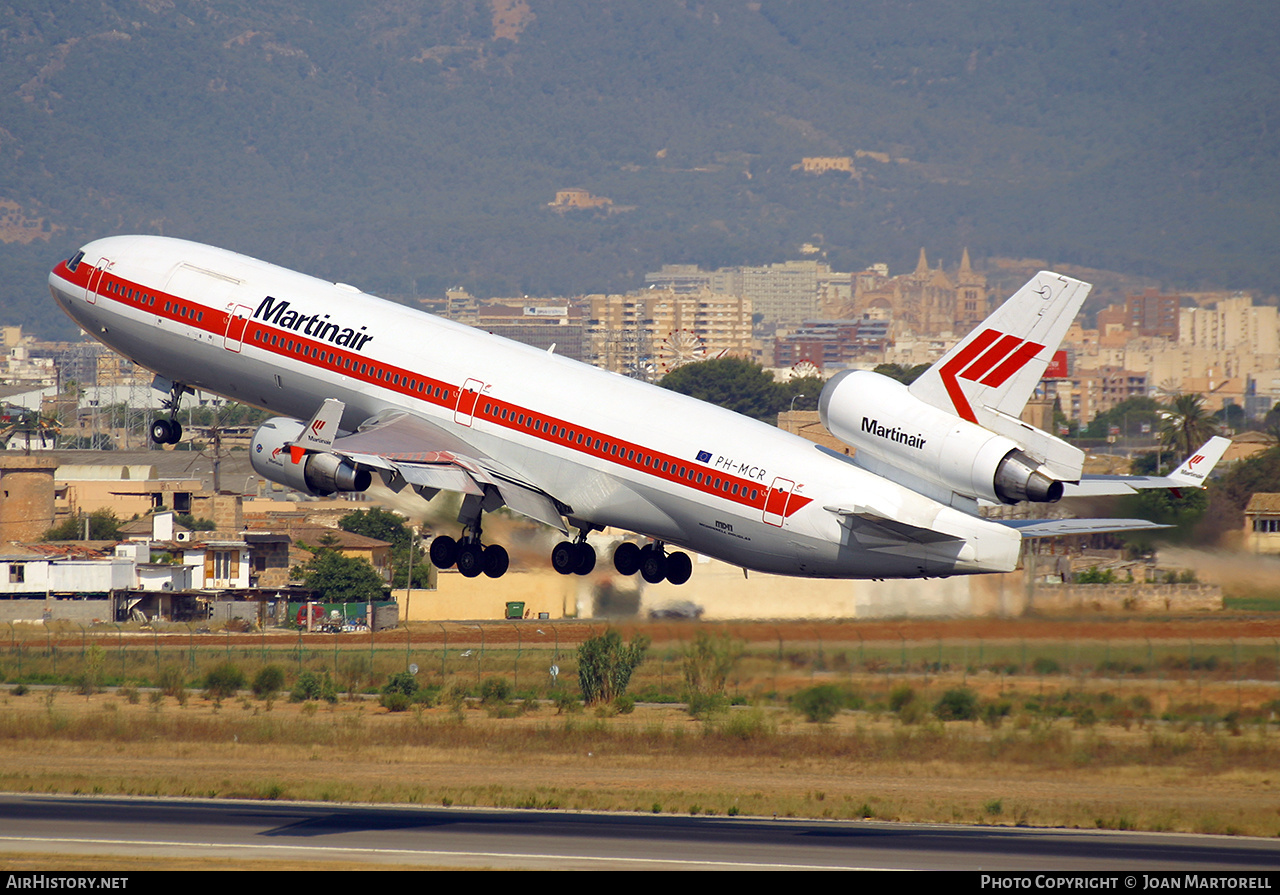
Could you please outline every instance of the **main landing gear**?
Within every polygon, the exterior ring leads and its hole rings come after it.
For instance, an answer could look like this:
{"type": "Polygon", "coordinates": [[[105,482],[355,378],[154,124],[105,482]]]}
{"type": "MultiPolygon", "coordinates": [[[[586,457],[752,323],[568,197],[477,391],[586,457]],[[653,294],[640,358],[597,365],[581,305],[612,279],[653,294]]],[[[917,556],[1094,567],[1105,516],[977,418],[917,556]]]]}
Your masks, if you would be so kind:
{"type": "Polygon", "coordinates": [[[478,577],[482,573],[491,578],[500,578],[509,568],[509,555],[501,545],[481,545],[478,531],[475,535],[464,535],[460,541],[444,535],[435,537],[430,544],[429,555],[432,563],[439,569],[447,569],[457,565],[459,573],[468,578],[478,577]]]}
{"type": "Polygon", "coordinates": [[[574,542],[564,541],[556,545],[551,554],[552,566],[559,573],[563,575],[577,574],[584,576],[589,574],[594,570],[596,563],[595,549],[586,543],[587,529],[582,529],[574,542]]]}
{"type": "MultiPolygon", "coordinates": [[[[493,501],[497,496],[496,491],[482,495],[469,494],[463,499],[458,518],[463,527],[463,536],[458,540],[442,535],[434,538],[429,548],[429,557],[437,569],[447,569],[456,565],[463,577],[474,578],[482,574],[492,578],[500,578],[509,568],[509,557],[507,551],[499,545],[484,546],[481,542],[481,516],[487,500],[493,501]]],[[[495,509],[501,503],[494,503],[489,509],[495,509]]]]}
{"type": "Polygon", "coordinates": [[[647,583],[656,584],[666,580],[678,586],[688,581],[692,572],[692,563],[688,555],[682,552],[666,554],[662,542],[655,542],[642,547],[628,540],[619,545],[614,552],[614,567],[621,575],[633,575],[638,571],[647,583]]]}
{"type": "Polygon", "coordinates": [[[152,422],[150,428],[150,439],[156,444],[177,444],[182,438],[182,427],[176,418],[180,405],[182,395],[189,389],[181,383],[173,383],[170,388],[169,397],[162,402],[162,408],[169,411],[169,419],[157,419],[152,422]]]}

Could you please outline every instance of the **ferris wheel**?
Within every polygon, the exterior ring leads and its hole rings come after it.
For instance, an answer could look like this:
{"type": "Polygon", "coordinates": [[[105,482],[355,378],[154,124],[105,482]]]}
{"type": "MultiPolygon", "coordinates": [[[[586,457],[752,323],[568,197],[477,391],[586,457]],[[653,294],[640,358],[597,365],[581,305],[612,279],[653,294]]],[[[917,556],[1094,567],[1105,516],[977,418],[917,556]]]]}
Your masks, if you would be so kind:
{"type": "Polygon", "coordinates": [[[791,378],[795,379],[806,378],[821,378],[822,372],[820,368],[810,360],[803,360],[798,362],[791,367],[791,378]]]}
{"type": "Polygon", "coordinates": [[[701,338],[686,329],[680,329],[672,332],[656,346],[656,355],[662,370],[666,373],[686,364],[706,359],[706,348],[701,338]]]}

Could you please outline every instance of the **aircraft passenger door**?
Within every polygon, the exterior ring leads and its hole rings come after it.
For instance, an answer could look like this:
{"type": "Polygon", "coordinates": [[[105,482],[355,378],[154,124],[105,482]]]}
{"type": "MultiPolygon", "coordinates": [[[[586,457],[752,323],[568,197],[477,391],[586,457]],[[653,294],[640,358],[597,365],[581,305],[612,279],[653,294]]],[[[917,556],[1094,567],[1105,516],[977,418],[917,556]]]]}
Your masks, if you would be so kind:
{"type": "Polygon", "coordinates": [[[114,264],[106,258],[100,258],[96,264],[94,270],[90,273],[84,297],[87,302],[95,305],[98,294],[98,290],[101,286],[102,274],[114,264]]]}
{"type": "Polygon", "coordinates": [[[484,383],[475,379],[468,379],[459,391],[458,399],[455,409],[455,421],[465,426],[471,426],[474,419],[475,410],[480,394],[484,387],[484,383]]]}
{"type": "Polygon", "coordinates": [[[785,521],[788,504],[795,485],[793,481],[776,476],[767,494],[763,515],[763,521],[771,525],[781,527],[785,521]]]}
{"type": "Polygon", "coordinates": [[[242,347],[244,335],[248,321],[253,313],[253,309],[244,305],[233,304],[228,306],[228,320],[227,327],[224,337],[224,346],[227,350],[239,353],[242,347]]]}

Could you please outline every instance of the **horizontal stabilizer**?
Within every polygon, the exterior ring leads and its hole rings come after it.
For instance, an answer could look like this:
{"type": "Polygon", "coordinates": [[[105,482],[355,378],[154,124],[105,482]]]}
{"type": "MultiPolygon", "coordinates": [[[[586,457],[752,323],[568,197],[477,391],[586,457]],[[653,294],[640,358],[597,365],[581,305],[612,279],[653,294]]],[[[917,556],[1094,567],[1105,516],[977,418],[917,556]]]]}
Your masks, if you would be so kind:
{"type": "Polygon", "coordinates": [[[1208,477],[1231,443],[1230,439],[1214,436],[1204,445],[1168,476],[1084,476],[1079,483],[1065,483],[1063,497],[1085,497],[1133,494],[1140,490],[1161,489],[1196,489],[1203,488],[1208,477]]]}
{"type": "Polygon", "coordinates": [[[1050,537],[1162,529],[1170,526],[1139,519],[1083,519],[1065,518],[1061,519],[1018,520],[994,520],[1018,531],[1024,539],[1034,539],[1050,537]]]}
{"type": "Polygon", "coordinates": [[[332,398],[325,400],[312,418],[305,426],[295,446],[310,450],[328,450],[332,448],[345,407],[343,402],[332,398]]]}

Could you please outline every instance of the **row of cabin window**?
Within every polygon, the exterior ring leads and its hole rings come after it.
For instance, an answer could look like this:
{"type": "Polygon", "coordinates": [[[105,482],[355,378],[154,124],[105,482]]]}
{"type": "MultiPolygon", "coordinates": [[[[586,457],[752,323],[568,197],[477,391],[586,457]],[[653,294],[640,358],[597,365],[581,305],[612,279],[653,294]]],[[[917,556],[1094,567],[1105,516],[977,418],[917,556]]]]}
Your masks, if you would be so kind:
{"type": "MultiPolygon", "coordinates": [[[[108,284],[109,289],[127,300],[134,301],[143,306],[153,306],[156,301],[156,297],[133,288],[127,288],[117,282],[112,282],[108,284]]],[[[164,313],[176,313],[180,316],[198,322],[203,321],[203,311],[191,309],[186,305],[178,302],[166,301],[164,307],[164,313]]]]}
{"type": "Polygon", "coordinates": [[[404,384],[414,391],[424,392],[442,400],[449,398],[449,391],[398,373],[391,374],[372,364],[360,363],[333,353],[313,348],[300,341],[289,340],[277,334],[260,331],[255,335],[258,340],[304,356],[315,358],[360,375],[369,376],[396,385],[404,384]]]}
{"type": "MultiPolygon", "coordinates": [[[[652,456],[593,438],[582,433],[547,424],[544,430],[553,437],[561,437],[571,443],[584,444],[590,449],[621,457],[629,462],[639,462],[647,468],[658,469],[659,461],[652,456]]],[[[709,474],[662,460],[660,472],[673,474],[680,478],[686,478],[699,484],[707,483],[717,490],[723,490],[734,495],[748,495],[748,488],[726,479],[714,478],[709,474]]],[[[544,431],[542,420],[486,402],[484,413],[538,431],[544,431]]],[[[753,501],[758,498],[758,489],[749,489],[749,498],[753,501]]]]}

